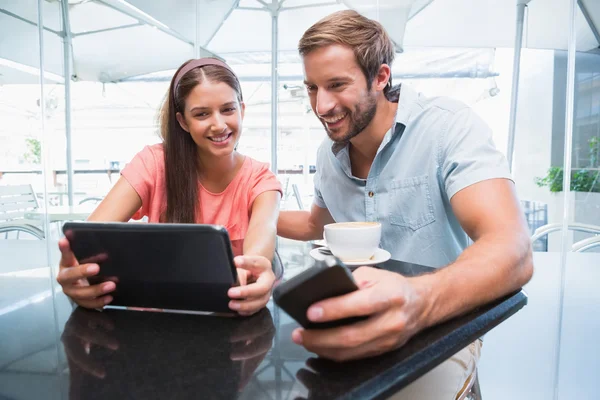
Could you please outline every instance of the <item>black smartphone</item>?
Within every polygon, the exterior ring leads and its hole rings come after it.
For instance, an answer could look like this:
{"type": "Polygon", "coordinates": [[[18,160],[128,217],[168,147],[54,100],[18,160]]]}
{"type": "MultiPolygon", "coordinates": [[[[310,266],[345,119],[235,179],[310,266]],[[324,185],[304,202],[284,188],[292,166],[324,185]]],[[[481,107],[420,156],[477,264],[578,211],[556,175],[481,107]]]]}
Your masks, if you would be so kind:
{"type": "Polygon", "coordinates": [[[234,313],[228,308],[229,298],[226,293],[230,287],[238,285],[237,271],[233,262],[233,254],[227,230],[221,226],[190,224],[104,223],[100,222],[66,222],[63,227],[63,232],[69,241],[71,249],[80,263],[97,263],[100,267],[100,273],[88,279],[91,285],[113,280],[116,285],[111,306],[207,312],[234,313]]]}
{"type": "Polygon", "coordinates": [[[278,285],[273,292],[273,296],[275,303],[303,327],[307,329],[327,329],[353,323],[364,319],[367,317],[355,317],[320,323],[309,321],[306,314],[309,307],[316,302],[329,298],[340,296],[354,291],[358,289],[351,272],[340,260],[333,256],[329,256],[309,269],[278,285]]]}

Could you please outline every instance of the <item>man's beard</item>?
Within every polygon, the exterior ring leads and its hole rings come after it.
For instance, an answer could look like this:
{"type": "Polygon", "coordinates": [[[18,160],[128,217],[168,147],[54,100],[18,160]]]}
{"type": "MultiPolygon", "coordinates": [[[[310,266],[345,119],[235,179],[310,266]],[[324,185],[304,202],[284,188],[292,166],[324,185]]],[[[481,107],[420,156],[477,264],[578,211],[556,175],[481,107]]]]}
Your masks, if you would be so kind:
{"type": "Polygon", "coordinates": [[[348,143],[353,138],[362,132],[372,121],[376,113],[377,105],[377,101],[375,95],[367,94],[362,102],[359,102],[354,113],[347,109],[345,111],[349,127],[345,134],[341,136],[334,131],[333,132],[328,129],[326,123],[321,119],[322,124],[323,124],[330,139],[338,143],[348,143]]]}

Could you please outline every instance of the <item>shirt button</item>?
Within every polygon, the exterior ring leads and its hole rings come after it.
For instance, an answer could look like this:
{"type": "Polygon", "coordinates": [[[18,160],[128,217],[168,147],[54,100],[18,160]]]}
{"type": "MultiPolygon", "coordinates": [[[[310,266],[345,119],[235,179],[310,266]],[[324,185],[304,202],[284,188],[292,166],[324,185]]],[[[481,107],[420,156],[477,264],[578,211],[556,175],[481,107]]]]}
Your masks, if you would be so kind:
{"type": "Polygon", "coordinates": [[[371,199],[374,195],[374,192],[370,191],[368,194],[368,195],[371,199]]]}

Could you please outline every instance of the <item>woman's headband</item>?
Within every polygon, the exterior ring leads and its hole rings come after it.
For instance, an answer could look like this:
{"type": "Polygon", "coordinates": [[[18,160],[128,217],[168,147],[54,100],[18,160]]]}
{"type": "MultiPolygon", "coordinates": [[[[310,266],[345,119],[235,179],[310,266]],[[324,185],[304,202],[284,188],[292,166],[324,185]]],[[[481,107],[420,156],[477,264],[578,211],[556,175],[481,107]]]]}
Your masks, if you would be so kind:
{"type": "Polygon", "coordinates": [[[186,73],[195,68],[196,68],[208,65],[216,65],[225,68],[234,74],[230,67],[225,63],[215,58],[202,58],[198,59],[195,59],[191,61],[183,67],[175,77],[173,89],[173,93],[175,93],[178,86],[180,80],[186,73]]]}

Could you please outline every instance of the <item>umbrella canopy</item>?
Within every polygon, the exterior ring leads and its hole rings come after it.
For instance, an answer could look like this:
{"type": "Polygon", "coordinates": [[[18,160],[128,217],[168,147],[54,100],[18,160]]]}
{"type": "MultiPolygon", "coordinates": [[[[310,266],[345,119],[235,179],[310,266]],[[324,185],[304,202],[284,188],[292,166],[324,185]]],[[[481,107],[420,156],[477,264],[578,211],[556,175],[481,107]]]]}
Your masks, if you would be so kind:
{"type": "MultiPolygon", "coordinates": [[[[115,0],[69,0],[66,15],[59,0],[44,0],[43,5],[45,71],[48,79],[60,82],[64,73],[63,39],[70,40],[72,52],[70,74],[74,80],[109,82],[174,68],[187,59],[197,56],[221,56],[236,64],[236,54],[245,58],[238,62],[267,64],[271,61],[273,17],[278,19],[278,50],[293,54],[302,32],[318,19],[337,10],[353,8],[370,17],[379,19],[390,33],[399,51],[411,47],[488,48],[514,46],[517,2],[502,0],[345,0],[179,0],[175,1],[115,0]],[[64,30],[63,19],[68,21],[68,29],[64,30]]],[[[36,81],[34,70],[38,67],[37,0],[6,1],[0,3],[0,83],[23,83],[36,81]]],[[[567,49],[566,19],[568,15],[568,2],[561,0],[531,0],[525,22],[524,46],[530,48],[567,49]]],[[[579,52],[597,48],[600,44],[597,27],[600,23],[600,3],[592,0],[580,0],[576,21],[579,52]]]]}
{"type": "MultiPolygon", "coordinates": [[[[306,28],[324,16],[338,10],[351,8],[380,21],[389,33],[399,53],[408,48],[427,47],[448,48],[449,53],[435,58],[412,49],[405,58],[394,66],[393,73],[399,77],[452,76],[486,77],[495,75],[490,67],[494,59],[484,52],[463,49],[490,49],[498,47],[513,47],[520,51],[519,27],[523,26],[523,46],[529,48],[568,49],[569,2],[562,0],[364,0],[184,0],[168,1],[126,0],[43,0],[41,11],[44,28],[44,76],[46,80],[65,84],[68,187],[72,199],[72,182],[70,110],[70,81],[118,82],[161,71],[170,70],[192,57],[214,56],[225,58],[244,80],[271,80],[271,167],[277,169],[277,112],[279,79],[297,80],[303,71],[296,50],[298,40],[306,28]]],[[[37,83],[39,73],[38,0],[5,0],[0,2],[0,83],[37,83]]],[[[577,51],[590,51],[599,48],[600,2],[593,0],[578,0],[575,24],[577,35],[577,51]]],[[[514,81],[511,122],[516,112],[518,79],[514,81]]],[[[514,139],[514,123],[511,123],[510,142],[514,139]]],[[[518,56],[514,74],[518,78],[518,56]]],[[[512,155],[512,144],[507,153],[512,155]]]]}

